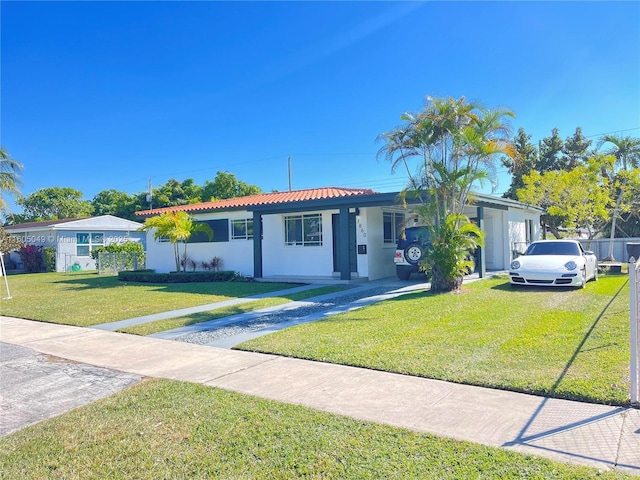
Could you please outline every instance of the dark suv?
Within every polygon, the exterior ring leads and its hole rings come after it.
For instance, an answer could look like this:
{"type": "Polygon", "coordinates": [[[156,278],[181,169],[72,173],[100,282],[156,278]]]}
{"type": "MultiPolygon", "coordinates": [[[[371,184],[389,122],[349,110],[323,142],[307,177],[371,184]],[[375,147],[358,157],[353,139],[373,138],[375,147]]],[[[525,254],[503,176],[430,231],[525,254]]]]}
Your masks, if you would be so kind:
{"type": "Polygon", "coordinates": [[[411,274],[419,272],[419,263],[423,256],[426,248],[429,244],[429,234],[425,227],[407,227],[402,233],[397,244],[394,260],[396,267],[396,272],[399,279],[404,280],[408,280],[411,274]]]}

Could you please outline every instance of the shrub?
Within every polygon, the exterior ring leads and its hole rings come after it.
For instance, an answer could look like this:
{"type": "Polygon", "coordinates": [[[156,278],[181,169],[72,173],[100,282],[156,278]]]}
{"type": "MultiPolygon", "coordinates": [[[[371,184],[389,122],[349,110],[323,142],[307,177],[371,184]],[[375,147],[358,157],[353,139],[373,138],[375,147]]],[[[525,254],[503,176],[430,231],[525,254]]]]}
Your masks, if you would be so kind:
{"type": "Polygon", "coordinates": [[[122,271],[118,272],[118,277],[120,281],[147,283],[179,283],[202,282],[226,282],[230,281],[239,282],[250,281],[252,280],[237,272],[231,271],[182,272],[158,273],[152,270],[140,270],[136,271],[122,271]]]}
{"type": "Polygon", "coordinates": [[[145,258],[144,249],[142,243],[130,241],[120,244],[111,244],[94,248],[91,252],[91,257],[96,261],[97,266],[100,259],[102,263],[100,264],[101,270],[106,271],[131,270],[137,268],[138,265],[144,266],[145,258]],[[102,255],[102,259],[99,258],[101,253],[109,253],[114,255],[102,255]]]}
{"type": "Polygon", "coordinates": [[[40,272],[44,271],[44,266],[42,252],[42,247],[37,246],[33,245],[27,245],[19,249],[18,253],[21,259],[25,272],[29,273],[33,273],[40,272]]]}
{"type": "Polygon", "coordinates": [[[44,267],[45,271],[52,272],[56,270],[56,247],[48,246],[43,248],[42,252],[44,267]]]}

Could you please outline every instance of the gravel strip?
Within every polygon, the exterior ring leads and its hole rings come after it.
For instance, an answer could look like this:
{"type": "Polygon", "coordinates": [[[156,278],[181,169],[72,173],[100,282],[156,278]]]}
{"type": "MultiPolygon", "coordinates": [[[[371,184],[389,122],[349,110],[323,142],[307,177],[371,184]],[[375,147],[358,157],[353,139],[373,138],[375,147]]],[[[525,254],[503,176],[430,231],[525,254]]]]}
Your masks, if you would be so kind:
{"type": "Polygon", "coordinates": [[[230,337],[238,334],[257,330],[292,320],[298,319],[344,305],[352,303],[364,298],[385,294],[391,289],[383,286],[346,294],[324,301],[316,302],[295,308],[286,308],[280,311],[266,314],[246,320],[240,320],[235,323],[174,337],[174,340],[197,344],[207,344],[223,338],[230,337]]]}

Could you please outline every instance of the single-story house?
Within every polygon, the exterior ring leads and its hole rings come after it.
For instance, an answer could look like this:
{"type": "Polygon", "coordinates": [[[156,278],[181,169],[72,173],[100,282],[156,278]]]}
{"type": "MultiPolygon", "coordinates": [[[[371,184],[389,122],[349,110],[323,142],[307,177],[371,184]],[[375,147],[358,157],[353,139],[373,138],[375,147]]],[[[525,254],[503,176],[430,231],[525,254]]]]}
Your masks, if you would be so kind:
{"type": "MultiPolygon", "coordinates": [[[[321,281],[331,278],[346,281],[362,279],[374,280],[395,275],[394,255],[398,236],[405,221],[411,219],[411,204],[406,207],[399,200],[398,193],[379,193],[366,189],[328,187],[293,191],[268,193],[215,201],[135,212],[141,219],[172,211],[186,211],[197,221],[206,222],[214,232],[213,238],[197,234],[190,239],[187,254],[195,262],[209,261],[214,257],[222,258],[223,268],[262,280],[321,281]]],[[[507,269],[517,249],[540,237],[540,209],[516,201],[475,193],[473,203],[465,212],[486,231],[485,245],[478,256],[481,276],[488,270],[507,269]]],[[[174,254],[171,243],[153,238],[150,231],[147,240],[147,267],[163,273],[175,270],[174,254]]]]}
{"type": "MultiPolygon", "coordinates": [[[[143,224],[110,215],[102,215],[88,218],[68,219],[26,223],[3,227],[8,234],[19,239],[26,245],[31,245],[43,247],[52,246],[56,247],[56,271],[61,272],[73,270],[96,270],[96,265],[90,254],[95,247],[108,245],[114,243],[120,244],[129,241],[141,242],[146,248],[146,233],[137,231],[143,224]]],[[[12,252],[8,258],[21,269],[21,261],[17,252],[12,252]]]]}

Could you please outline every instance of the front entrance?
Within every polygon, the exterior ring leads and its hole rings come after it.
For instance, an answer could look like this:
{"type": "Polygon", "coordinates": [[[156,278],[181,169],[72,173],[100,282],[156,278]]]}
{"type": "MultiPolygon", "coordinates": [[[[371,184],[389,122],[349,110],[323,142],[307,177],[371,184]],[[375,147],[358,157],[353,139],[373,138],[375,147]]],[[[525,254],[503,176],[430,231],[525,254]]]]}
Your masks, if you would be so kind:
{"type": "MultiPolygon", "coordinates": [[[[356,237],[356,213],[349,213],[348,222],[349,254],[349,264],[351,273],[357,273],[357,260],[356,237]]],[[[340,250],[339,246],[340,232],[339,214],[333,214],[332,217],[333,243],[333,272],[340,272],[340,250]]]]}

